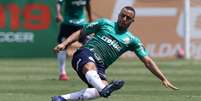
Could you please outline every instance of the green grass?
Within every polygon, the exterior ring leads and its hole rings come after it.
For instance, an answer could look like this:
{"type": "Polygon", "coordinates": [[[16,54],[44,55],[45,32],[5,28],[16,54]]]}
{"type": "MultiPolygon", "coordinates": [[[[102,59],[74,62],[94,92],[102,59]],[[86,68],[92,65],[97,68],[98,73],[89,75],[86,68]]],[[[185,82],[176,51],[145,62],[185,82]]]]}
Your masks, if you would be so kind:
{"type": "MultiPolygon", "coordinates": [[[[158,60],[156,61],[159,65],[161,69],[165,74],[176,86],[181,89],[178,91],[173,91],[162,86],[161,85],[158,79],[154,76],[144,67],[142,63],[137,60],[130,59],[132,60],[119,60],[115,63],[108,69],[107,74],[109,80],[117,79],[121,79],[126,81],[125,85],[122,89],[118,91],[113,93],[112,96],[107,99],[100,98],[94,101],[200,101],[201,97],[201,62],[197,61],[173,60],[158,60]]],[[[50,101],[50,97],[54,95],[58,95],[80,90],[82,88],[87,87],[77,76],[70,66],[68,63],[68,72],[70,76],[70,81],[61,81],[57,80],[58,76],[58,70],[56,62],[56,59],[51,58],[43,59],[0,59],[0,101],[50,101]]]]}

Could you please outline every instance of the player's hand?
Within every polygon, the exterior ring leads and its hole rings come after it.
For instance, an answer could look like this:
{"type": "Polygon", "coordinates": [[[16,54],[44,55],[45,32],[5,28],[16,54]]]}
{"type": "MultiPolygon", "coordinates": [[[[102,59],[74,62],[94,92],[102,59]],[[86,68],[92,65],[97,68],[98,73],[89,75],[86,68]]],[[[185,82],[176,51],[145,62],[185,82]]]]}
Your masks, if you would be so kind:
{"type": "Polygon", "coordinates": [[[167,80],[163,80],[162,83],[165,87],[170,88],[174,90],[178,90],[180,89],[176,87],[167,80]]]}
{"type": "Polygon", "coordinates": [[[66,46],[62,44],[58,44],[54,49],[54,50],[57,54],[58,52],[64,50],[66,46]]]}
{"type": "Polygon", "coordinates": [[[58,23],[63,22],[63,16],[60,14],[56,16],[56,22],[58,23]]]}

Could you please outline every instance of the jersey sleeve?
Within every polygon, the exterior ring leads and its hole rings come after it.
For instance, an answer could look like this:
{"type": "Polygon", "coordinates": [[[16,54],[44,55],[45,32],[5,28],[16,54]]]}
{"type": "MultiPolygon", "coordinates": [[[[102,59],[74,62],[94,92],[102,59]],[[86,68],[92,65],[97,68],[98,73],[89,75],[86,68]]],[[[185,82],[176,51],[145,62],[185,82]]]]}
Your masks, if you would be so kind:
{"type": "Polygon", "coordinates": [[[82,30],[82,32],[79,39],[79,42],[83,43],[87,42],[87,40],[91,39],[100,29],[102,25],[106,24],[104,23],[109,23],[107,21],[109,20],[102,18],[101,19],[97,19],[96,21],[86,24],[84,26],[82,30]]]}
{"type": "Polygon", "coordinates": [[[79,42],[84,43],[87,41],[87,36],[92,35],[90,34],[95,33],[99,30],[100,26],[100,23],[102,23],[98,20],[95,21],[84,25],[84,26],[82,30],[82,32],[79,39],[79,42]]]}
{"type": "Polygon", "coordinates": [[[95,21],[87,24],[84,26],[83,31],[86,35],[90,35],[89,34],[98,32],[98,31],[103,23],[104,23],[104,19],[99,19],[95,21]]]}
{"type": "Polygon", "coordinates": [[[95,33],[98,29],[99,24],[96,20],[95,22],[92,22],[84,26],[83,31],[84,33],[88,35],[92,33],[95,33]]]}
{"type": "Polygon", "coordinates": [[[142,58],[146,56],[148,56],[148,52],[145,48],[143,44],[140,39],[136,37],[132,37],[131,47],[130,45],[131,49],[131,51],[134,51],[137,56],[137,57],[142,58]]]}

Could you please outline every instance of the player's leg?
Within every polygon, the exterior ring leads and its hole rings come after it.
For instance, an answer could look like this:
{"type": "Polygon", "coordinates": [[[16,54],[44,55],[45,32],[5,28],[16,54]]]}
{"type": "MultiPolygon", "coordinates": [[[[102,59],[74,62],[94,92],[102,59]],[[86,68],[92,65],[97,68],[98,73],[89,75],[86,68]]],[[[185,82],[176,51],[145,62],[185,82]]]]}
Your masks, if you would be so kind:
{"type": "MultiPolygon", "coordinates": [[[[59,79],[62,80],[67,80],[70,78],[67,76],[66,69],[66,60],[67,56],[66,49],[57,53],[57,58],[59,65],[59,75],[60,73],[59,79]]],[[[60,30],[58,38],[58,43],[60,43],[64,41],[64,39],[68,37],[73,33],[82,28],[82,26],[78,26],[70,25],[63,23],[62,23],[60,27],[60,30]]]]}
{"type": "Polygon", "coordinates": [[[84,48],[80,48],[79,50],[75,52],[73,57],[72,60],[72,64],[73,68],[77,73],[78,75],[81,79],[82,80],[90,87],[94,87],[99,91],[100,91],[107,85],[102,83],[102,79],[100,77],[97,72],[95,61],[93,57],[93,53],[88,49],[84,48]]]}
{"type": "MultiPolygon", "coordinates": [[[[114,91],[119,89],[123,86],[124,82],[121,80],[116,80],[118,81],[113,81],[113,82],[109,84],[100,92],[95,88],[88,88],[80,90],[81,91],[71,93],[58,96],[56,96],[52,97],[52,101],[79,101],[90,100],[98,98],[101,96],[103,97],[107,97],[111,95],[110,94],[114,91]]],[[[103,84],[104,82],[106,83],[108,82],[103,80],[103,84]]]]}
{"type": "Polygon", "coordinates": [[[93,52],[91,55],[91,51],[90,51],[86,49],[79,49],[74,55],[72,61],[73,68],[74,68],[78,75],[89,87],[89,88],[76,92],[64,95],[52,97],[52,101],[64,101],[73,100],[80,99],[85,100],[98,98],[100,95],[100,93],[102,97],[107,97],[114,91],[120,89],[123,85],[122,81],[115,81],[109,84],[108,83],[105,74],[105,69],[103,68],[98,68],[103,66],[99,64],[97,64],[97,69],[93,59],[93,52]],[[96,88],[91,88],[91,87],[95,87],[96,88]]]}
{"type": "Polygon", "coordinates": [[[57,53],[57,58],[59,66],[59,80],[68,80],[69,79],[66,72],[65,68],[66,64],[66,50],[62,51],[61,51],[57,53]]]}
{"type": "Polygon", "coordinates": [[[78,74],[81,79],[86,83],[87,83],[89,87],[93,87],[97,89],[98,92],[100,92],[101,96],[106,97],[107,97],[114,91],[119,89],[123,86],[124,82],[121,80],[114,81],[108,85],[108,84],[105,73],[105,69],[104,64],[99,61],[96,60],[94,56],[94,53],[87,49],[83,48],[82,48],[76,52],[73,57],[72,63],[74,68],[78,74]]]}
{"type": "MultiPolygon", "coordinates": [[[[67,94],[59,96],[56,96],[52,97],[52,101],[69,101],[67,100],[77,101],[78,99],[82,100],[86,100],[98,98],[100,95],[99,96],[99,91],[95,88],[88,88],[86,89],[80,90],[80,91],[67,94]]],[[[87,51],[77,51],[74,55],[72,61],[73,67],[76,71],[78,75],[81,79],[82,80],[90,87],[92,87],[91,84],[89,84],[85,76],[85,74],[83,74],[82,70],[84,69],[78,67],[83,67],[82,65],[86,64],[88,62],[93,61],[88,58],[88,54],[91,54],[87,51]],[[84,53],[86,54],[82,54],[82,52],[84,53]]],[[[101,85],[104,82],[105,82],[105,83],[104,87],[101,88],[104,88],[105,87],[107,82],[105,79],[105,81],[101,82],[103,81],[100,79],[101,85]]],[[[92,71],[91,73],[94,75],[92,71]]]]}
{"type": "Polygon", "coordinates": [[[108,79],[106,79],[104,66],[100,63],[99,63],[96,62],[96,65],[92,63],[94,62],[88,62],[90,63],[85,64],[83,68],[83,74],[85,74],[85,76],[89,84],[90,84],[97,89],[100,95],[100,96],[105,97],[106,97],[110,96],[113,91],[120,89],[124,85],[124,81],[122,80],[118,80],[112,81],[109,85],[107,80],[108,79]]]}
{"type": "Polygon", "coordinates": [[[85,64],[83,68],[83,74],[85,74],[85,78],[86,78],[88,83],[94,87],[100,92],[107,84],[107,82],[105,83],[103,83],[99,75],[98,74],[95,63],[93,62],[89,62],[85,64]]]}
{"type": "MultiPolygon", "coordinates": [[[[61,51],[57,53],[57,57],[59,68],[59,80],[68,80],[68,77],[65,69],[66,63],[66,54],[67,56],[66,50],[62,50],[64,51],[61,51]]],[[[60,26],[60,30],[57,40],[58,43],[60,43],[65,39],[66,35],[65,33],[67,32],[66,26],[63,22],[60,26]]]]}
{"type": "Polygon", "coordinates": [[[52,101],[78,101],[91,100],[99,97],[99,93],[96,88],[85,88],[87,89],[83,89],[77,92],[69,93],[70,94],[65,94],[60,96],[56,96],[52,97],[52,101]]]}

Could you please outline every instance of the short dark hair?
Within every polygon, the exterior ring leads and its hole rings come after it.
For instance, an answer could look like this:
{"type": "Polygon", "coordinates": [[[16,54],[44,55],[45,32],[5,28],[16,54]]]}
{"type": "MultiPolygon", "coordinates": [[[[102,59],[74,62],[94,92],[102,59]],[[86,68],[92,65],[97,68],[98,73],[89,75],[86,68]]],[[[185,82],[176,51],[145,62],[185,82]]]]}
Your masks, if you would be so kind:
{"type": "Polygon", "coordinates": [[[132,11],[135,15],[135,9],[131,6],[126,6],[122,8],[125,9],[132,11]]]}

